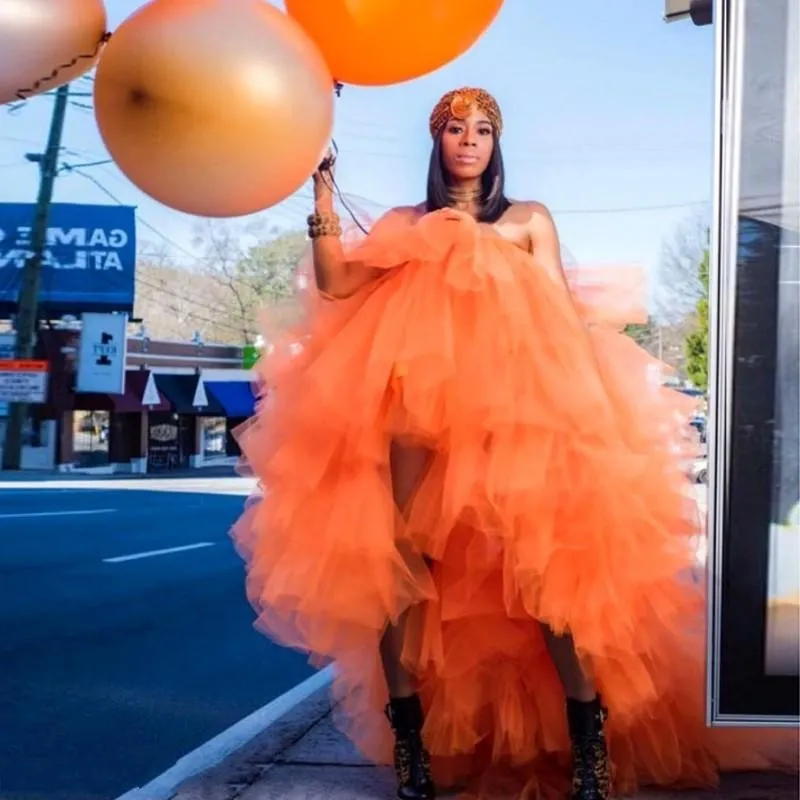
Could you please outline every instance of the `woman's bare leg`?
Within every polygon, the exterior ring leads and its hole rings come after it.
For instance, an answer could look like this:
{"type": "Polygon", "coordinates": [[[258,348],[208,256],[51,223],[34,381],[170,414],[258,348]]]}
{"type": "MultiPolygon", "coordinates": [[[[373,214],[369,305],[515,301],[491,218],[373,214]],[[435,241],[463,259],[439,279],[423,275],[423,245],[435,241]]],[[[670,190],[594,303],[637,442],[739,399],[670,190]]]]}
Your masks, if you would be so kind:
{"type": "MultiPolygon", "coordinates": [[[[572,637],[567,634],[557,635],[546,626],[542,626],[546,645],[561,680],[566,696],[571,699],[586,702],[594,700],[597,695],[594,683],[583,667],[577,655],[572,637]]],[[[419,485],[430,462],[431,452],[425,448],[403,446],[393,441],[390,454],[390,467],[394,501],[401,513],[405,513],[408,504],[419,485]]],[[[412,696],[416,690],[412,676],[402,667],[401,658],[404,645],[406,625],[409,617],[408,612],[400,618],[397,624],[388,628],[381,641],[381,656],[390,696],[395,698],[412,696]]]]}
{"type": "MultiPolygon", "coordinates": [[[[401,514],[406,512],[408,504],[419,485],[430,462],[430,451],[425,448],[405,446],[392,442],[390,454],[390,465],[393,495],[394,501],[401,514]]],[[[380,645],[381,658],[390,696],[394,698],[410,697],[415,693],[416,688],[412,677],[402,665],[401,660],[409,614],[405,612],[396,625],[389,626],[382,639],[380,645]]]]}
{"type": "Polygon", "coordinates": [[[608,800],[610,795],[611,775],[604,729],[605,725],[606,711],[602,706],[593,681],[580,662],[572,637],[568,635],[558,635],[544,625],[543,631],[547,647],[561,680],[565,692],[567,719],[573,754],[571,800],[608,800]]]}
{"type": "Polygon", "coordinates": [[[556,635],[548,626],[542,626],[546,645],[560,678],[567,698],[583,702],[588,702],[594,700],[597,694],[595,686],[591,678],[587,674],[578,657],[572,637],[568,634],[556,635]]]}

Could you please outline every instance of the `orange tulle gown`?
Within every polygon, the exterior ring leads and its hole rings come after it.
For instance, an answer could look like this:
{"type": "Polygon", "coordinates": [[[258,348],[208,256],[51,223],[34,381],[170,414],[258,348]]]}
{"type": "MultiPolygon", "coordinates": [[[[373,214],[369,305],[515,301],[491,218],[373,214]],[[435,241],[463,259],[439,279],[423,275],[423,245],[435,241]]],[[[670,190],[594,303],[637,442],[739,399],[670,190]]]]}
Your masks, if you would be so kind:
{"type": "Polygon", "coordinates": [[[248,596],[259,613],[258,626],[281,643],[309,652],[317,665],[336,661],[337,718],[362,751],[377,762],[390,759],[391,732],[382,711],[388,696],[377,652],[385,627],[412,608],[403,662],[419,679],[426,715],[425,736],[440,783],[469,786],[480,796],[502,789],[519,797],[557,797],[568,784],[570,756],[562,686],[546,651],[539,622],[571,634],[609,709],[608,735],[616,790],[624,794],[643,784],[712,786],[722,768],[793,767],[795,741],[783,733],[709,731],[704,724],[704,599],[693,547],[699,521],[683,469],[678,419],[687,412],[681,394],[657,386],[647,374],[653,360],[627,337],[592,321],[592,298],[572,297],[529,256],[490,227],[446,209],[412,222],[389,216],[347,254],[353,266],[380,271],[354,297],[337,301],[312,300],[307,321],[260,363],[265,390],[257,415],[240,434],[245,459],[264,487],[263,498],[251,504],[233,532],[248,565],[248,596]],[[405,518],[398,516],[392,496],[388,454],[392,440],[429,447],[434,456],[405,518]]]}

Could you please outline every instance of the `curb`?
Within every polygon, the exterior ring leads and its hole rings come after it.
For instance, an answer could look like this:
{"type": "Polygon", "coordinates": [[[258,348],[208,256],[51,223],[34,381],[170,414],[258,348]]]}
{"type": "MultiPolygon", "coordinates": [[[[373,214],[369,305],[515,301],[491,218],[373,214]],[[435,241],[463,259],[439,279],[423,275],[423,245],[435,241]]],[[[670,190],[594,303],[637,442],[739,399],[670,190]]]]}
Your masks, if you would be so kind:
{"type": "Polygon", "coordinates": [[[330,711],[329,687],[333,679],[334,667],[330,665],[180,759],[174,766],[145,785],[131,790],[120,796],[116,800],[234,800],[243,790],[259,781],[283,752],[297,742],[330,711]]]}
{"type": "Polygon", "coordinates": [[[0,483],[10,485],[17,483],[28,483],[55,482],[68,484],[72,482],[84,480],[116,482],[138,480],[142,481],[155,480],[165,481],[183,479],[240,478],[234,467],[224,466],[211,466],[184,469],[165,472],[138,473],[121,471],[112,473],[77,469],[67,470],[24,470],[11,472],[0,470],[0,483]]]}

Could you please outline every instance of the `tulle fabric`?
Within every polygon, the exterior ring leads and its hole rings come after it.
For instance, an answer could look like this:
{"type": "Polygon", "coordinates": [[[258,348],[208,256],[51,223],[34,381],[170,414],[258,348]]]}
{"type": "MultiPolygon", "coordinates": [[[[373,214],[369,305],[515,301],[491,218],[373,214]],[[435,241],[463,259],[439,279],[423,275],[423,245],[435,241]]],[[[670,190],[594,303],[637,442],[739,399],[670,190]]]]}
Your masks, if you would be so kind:
{"type": "Polygon", "coordinates": [[[683,425],[690,400],[654,381],[655,360],[614,329],[632,310],[613,306],[596,286],[573,286],[572,295],[521,249],[465,215],[444,210],[412,223],[392,214],[349,250],[349,263],[370,279],[351,299],[328,301],[310,295],[307,319],[258,364],[265,391],[256,417],[239,433],[245,459],[264,486],[263,497],[249,506],[233,533],[248,566],[247,590],[261,629],[280,642],[309,653],[315,665],[337,662],[337,720],[362,751],[377,762],[389,760],[391,736],[382,711],[388,696],[377,652],[381,633],[407,610],[411,615],[402,661],[419,679],[427,715],[424,733],[439,780],[487,796],[502,789],[515,797],[558,797],[568,777],[569,751],[562,686],[547,654],[539,622],[570,635],[610,709],[609,738],[617,791],[627,792],[642,784],[714,785],[720,768],[793,767],[794,738],[760,730],[755,737],[705,729],[703,591],[693,544],[700,523],[682,464],[694,446],[683,425]],[[432,451],[430,467],[403,518],[392,502],[389,453],[392,440],[432,451]]]}

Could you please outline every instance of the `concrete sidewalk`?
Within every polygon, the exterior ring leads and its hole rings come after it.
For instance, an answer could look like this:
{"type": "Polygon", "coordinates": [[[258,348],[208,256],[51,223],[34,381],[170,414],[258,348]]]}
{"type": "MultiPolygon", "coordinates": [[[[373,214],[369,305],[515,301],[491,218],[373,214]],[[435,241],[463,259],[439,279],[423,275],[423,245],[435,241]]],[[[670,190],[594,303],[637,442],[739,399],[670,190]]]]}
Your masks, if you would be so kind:
{"type": "Polygon", "coordinates": [[[145,481],[150,480],[174,480],[190,478],[197,478],[238,477],[235,467],[228,465],[181,469],[165,472],[140,473],[124,472],[109,473],[84,470],[61,471],[57,470],[35,470],[5,471],[0,468],[0,484],[43,482],[61,482],[66,483],[90,480],[113,482],[137,480],[145,481]]]}
{"type": "MultiPolygon", "coordinates": [[[[391,800],[395,797],[394,776],[389,769],[375,767],[364,760],[333,726],[327,688],[323,688],[282,717],[247,745],[209,772],[189,781],[170,795],[172,800],[391,800]]],[[[716,797],[731,800],[798,800],[798,782],[796,776],[740,774],[727,777],[717,792],[644,792],[637,795],[637,800],[711,800],[716,797]]]]}

